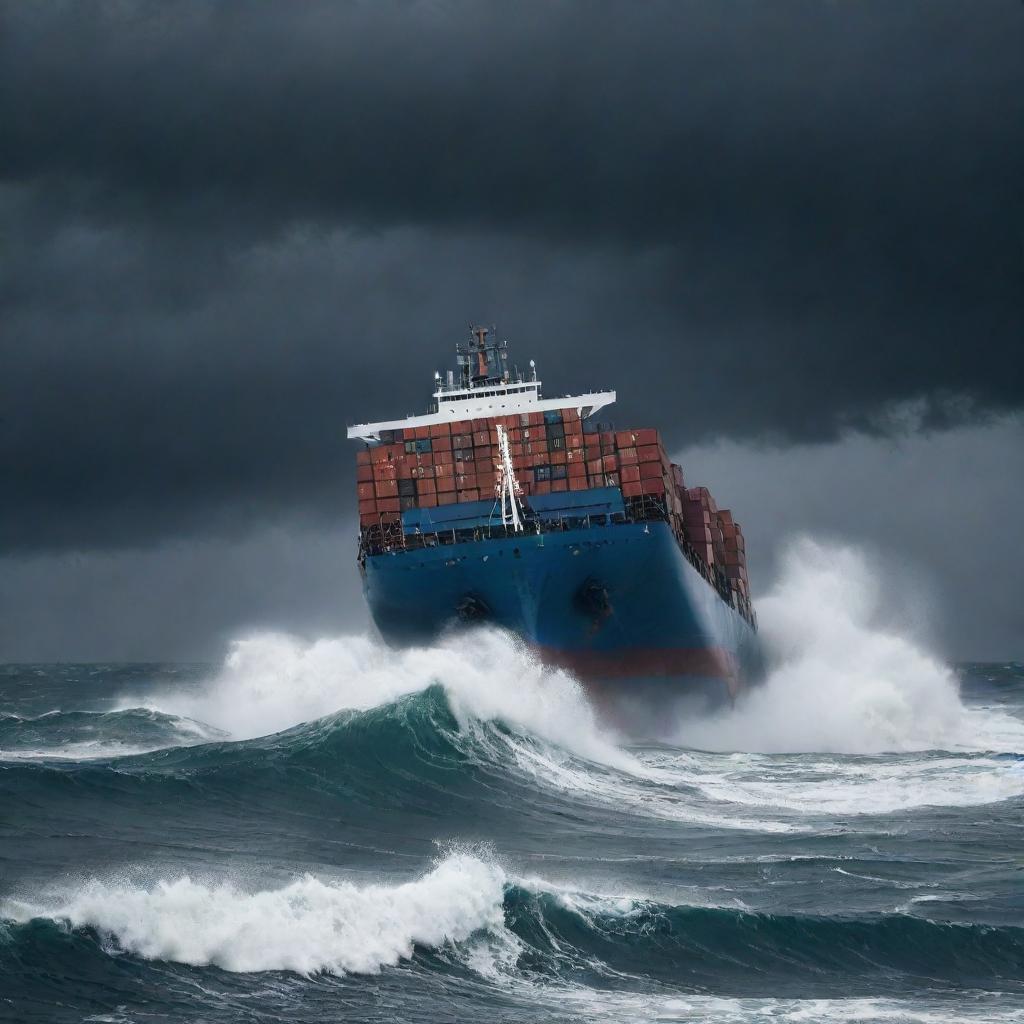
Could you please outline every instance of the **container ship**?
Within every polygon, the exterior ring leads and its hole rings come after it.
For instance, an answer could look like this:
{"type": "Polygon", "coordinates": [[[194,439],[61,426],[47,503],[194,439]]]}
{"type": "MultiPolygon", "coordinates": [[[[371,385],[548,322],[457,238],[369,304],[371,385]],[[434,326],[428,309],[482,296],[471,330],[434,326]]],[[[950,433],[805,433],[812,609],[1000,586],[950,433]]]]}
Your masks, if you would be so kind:
{"type": "Polygon", "coordinates": [[[656,428],[617,430],[596,418],[617,399],[615,390],[545,398],[533,359],[522,373],[510,360],[508,344],[481,326],[457,350],[457,369],[435,374],[432,402],[426,414],[348,427],[348,437],[364,443],[357,455],[360,572],[372,618],[386,642],[404,645],[427,642],[458,624],[489,624],[514,632],[547,662],[568,669],[597,694],[695,697],[715,701],[731,699],[758,668],[757,620],[750,601],[743,532],[729,510],[718,508],[707,487],[687,487],[681,467],[671,462],[656,428]]]}

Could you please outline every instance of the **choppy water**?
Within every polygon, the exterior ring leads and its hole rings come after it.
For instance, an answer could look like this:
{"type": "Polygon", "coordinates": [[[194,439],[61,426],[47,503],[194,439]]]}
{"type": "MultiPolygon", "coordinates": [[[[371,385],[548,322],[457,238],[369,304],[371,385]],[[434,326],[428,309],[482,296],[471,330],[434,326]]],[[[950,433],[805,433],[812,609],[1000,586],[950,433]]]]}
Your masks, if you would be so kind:
{"type": "MultiPolygon", "coordinates": [[[[873,627],[858,586],[796,616],[800,580],[760,611],[785,654],[772,677],[739,708],[710,720],[673,722],[665,743],[635,745],[599,726],[571,678],[539,669],[503,637],[483,634],[397,655],[362,637],[304,643],[267,634],[236,644],[224,665],[8,666],[0,670],[0,1019],[16,1021],[654,1020],[741,1021],[1020,1021],[1024,1013],[1024,667],[974,664],[952,672],[909,642],[873,627]]],[[[838,566],[848,584],[857,566],[838,566]]]]}

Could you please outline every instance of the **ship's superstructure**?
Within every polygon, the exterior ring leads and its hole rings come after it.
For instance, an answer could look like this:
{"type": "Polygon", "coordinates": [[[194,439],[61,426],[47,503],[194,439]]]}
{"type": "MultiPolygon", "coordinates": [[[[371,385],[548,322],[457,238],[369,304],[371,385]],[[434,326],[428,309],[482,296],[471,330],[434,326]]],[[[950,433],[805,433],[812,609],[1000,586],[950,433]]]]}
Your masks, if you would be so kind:
{"type": "Polygon", "coordinates": [[[670,461],[656,429],[616,431],[597,422],[596,414],[615,401],[615,391],[596,391],[545,399],[533,360],[524,374],[510,362],[507,343],[491,339],[487,328],[474,328],[471,343],[457,347],[457,370],[435,375],[434,399],[427,414],[349,427],[348,435],[366,443],[357,458],[361,566],[367,599],[380,633],[397,643],[429,641],[454,622],[489,622],[516,632],[547,659],[574,669],[585,679],[651,685],[725,682],[732,693],[756,655],[756,620],[750,603],[742,531],[728,510],[719,510],[706,488],[686,488],[681,468],[670,461]]]}

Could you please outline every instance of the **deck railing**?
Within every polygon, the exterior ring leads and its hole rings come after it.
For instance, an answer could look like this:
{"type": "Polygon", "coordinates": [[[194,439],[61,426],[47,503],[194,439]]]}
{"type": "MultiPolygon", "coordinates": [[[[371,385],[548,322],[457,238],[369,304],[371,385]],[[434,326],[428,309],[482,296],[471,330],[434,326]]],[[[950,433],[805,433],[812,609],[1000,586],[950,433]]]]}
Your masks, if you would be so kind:
{"type": "MultiPolygon", "coordinates": [[[[708,565],[687,540],[678,517],[670,515],[666,504],[655,495],[625,498],[625,510],[621,512],[578,515],[527,513],[525,535],[544,535],[572,530],[608,528],[620,525],[659,521],[669,523],[678,546],[684,556],[725,602],[737,610],[753,628],[757,628],[756,617],[749,600],[731,587],[728,578],[719,567],[708,565]]],[[[363,527],[360,535],[359,550],[359,565],[364,567],[366,556],[419,550],[498,539],[522,538],[524,534],[513,530],[500,522],[468,527],[406,532],[401,521],[363,527]]]]}

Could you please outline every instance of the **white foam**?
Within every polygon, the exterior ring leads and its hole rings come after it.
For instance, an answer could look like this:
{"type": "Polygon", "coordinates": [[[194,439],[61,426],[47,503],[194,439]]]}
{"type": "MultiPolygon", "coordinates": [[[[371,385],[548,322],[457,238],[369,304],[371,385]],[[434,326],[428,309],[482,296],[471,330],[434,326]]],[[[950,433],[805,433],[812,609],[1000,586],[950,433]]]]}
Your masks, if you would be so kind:
{"type": "Polygon", "coordinates": [[[325,882],[308,875],[278,890],[246,892],[229,884],[208,885],[185,877],[147,888],[95,880],[69,898],[46,907],[10,901],[2,907],[3,916],[19,921],[42,917],[67,922],[73,927],[91,927],[115,940],[118,946],[142,957],[198,965],[214,964],[231,971],[289,970],[297,972],[372,973],[412,956],[414,944],[433,948],[465,940],[479,930],[504,931],[503,902],[504,872],[495,864],[466,853],[452,853],[421,878],[404,884],[358,886],[348,882],[325,882]]]}
{"type": "Polygon", "coordinates": [[[653,778],[672,785],[695,789],[722,810],[732,804],[747,816],[754,807],[760,812],[787,811],[802,815],[873,815],[923,807],[972,806],[993,803],[1024,795],[1024,765],[990,757],[935,756],[923,757],[900,756],[877,759],[807,756],[781,758],[754,754],[730,755],[677,755],[660,752],[644,756],[653,778]]]}
{"type": "Polygon", "coordinates": [[[462,728],[468,728],[475,721],[499,721],[559,745],[588,759],[628,767],[634,762],[597,723],[594,712],[578,684],[568,673],[544,666],[511,636],[496,630],[481,630],[447,638],[432,646],[394,650],[365,636],[346,636],[307,642],[286,634],[262,633],[234,642],[222,669],[200,693],[170,691],[153,699],[161,709],[207,722],[240,739],[265,735],[342,710],[372,708],[440,683],[462,728]]]}
{"type": "Polygon", "coordinates": [[[957,679],[949,667],[910,638],[881,622],[882,608],[881,574],[872,568],[864,553],[849,547],[827,545],[805,538],[792,543],[785,554],[780,582],[758,605],[761,633],[775,665],[764,684],[751,689],[731,711],[679,723],[674,740],[704,749],[773,752],[871,753],[930,750],[1024,751],[1024,723],[1001,712],[966,708],[960,700],[957,679]]]}
{"type": "Polygon", "coordinates": [[[78,743],[67,743],[51,747],[0,750],[0,762],[75,761],[89,761],[134,756],[181,744],[175,743],[165,743],[158,745],[133,745],[116,742],[86,741],[78,743]]]}
{"type": "Polygon", "coordinates": [[[535,996],[552,1006],[577,1013],[581,1019],[629,1024],[647,1024],[651,1021],[668,1022],[702,1022],[706,1024],[845,1024],[960,1024],[968,1020],[989,1024],[1009,1024],[1020,1021],[1020,1007],[1000,1005],[998,996],[991,994],[967,995],[946,1001],[935,999],[846,998],[794,999],[764,997],[736,998],[701,995],[670,996],[638,994],[574,987],[533,985],[535,996]]]}

